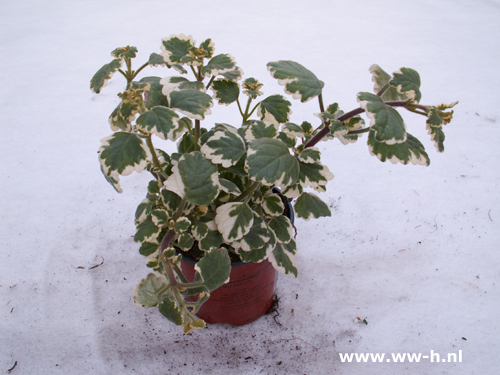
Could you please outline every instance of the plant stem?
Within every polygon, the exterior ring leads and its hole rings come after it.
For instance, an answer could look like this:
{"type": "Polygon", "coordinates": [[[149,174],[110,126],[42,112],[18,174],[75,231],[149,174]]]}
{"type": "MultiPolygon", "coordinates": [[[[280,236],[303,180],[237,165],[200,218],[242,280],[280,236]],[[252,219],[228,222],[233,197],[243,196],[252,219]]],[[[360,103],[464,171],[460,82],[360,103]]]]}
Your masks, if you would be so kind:
{"type": "Polygon", "coordinates": [[[323,101],[322,94],[321,92],[318,96],[319,104],[321,113],[324,113],[325,111],[323,101]]]}
{"type": "MultiPolygon", "coordinates": [[[[325,124],[325,127],[319,131],[316,135],[309,140],[305,146],[305,148],[313,147],[325,136],[330,132],[329,124],[325,124]]],[[[404,107],[411,111],[410,107],[411,108],[417,108],[425,110],[426,106],[415,104],[410,104],[406,101],[392,101],[390,102],[385,102],[385,104],[394,107],[404,107]]],[[[340,118],[336,119],[343,122],[366,111],[361,108],[357,108],[339,117],[340,118]]],[[[360,130],[356,133],[361,133],[369,130],[360,130]]],[[[349,134],[357,134],[353,133],[349,132],[349,134]]]]}
{"type": "Polygon", "coordinates": [[[215,78],[215,76],[212,76],[210,80],[206,86],[206,89],[209,89],[215,78]]]}
{"type": "Polygon", "coordinates": [[[150,64],[148,63],[150,62],[148,62],[144,64],[136,71],[135,71],[131,79],[131,80],[135,79],[138,74],[141,71],[150,64]]]}
{"type": "Polygon", "coordinates": [[[152,138],[150,134],[146,139],[146,143],[152,155],[153,161],[153,163],[156,169],[158,169],[158,176],[161,183],[163,183],[166,179],[166,177],[163,172],[161,168],[161,165],[158,158],[152,142],[152,138]]]}
{"type": "Polygon", "coordinates": [[[250,198],[254,190],[258,188],[260,186],[260,182],[257,181],[255,182],[244,190],[239,196],[235,198],[232,202],[247,202],[250,198]]]}

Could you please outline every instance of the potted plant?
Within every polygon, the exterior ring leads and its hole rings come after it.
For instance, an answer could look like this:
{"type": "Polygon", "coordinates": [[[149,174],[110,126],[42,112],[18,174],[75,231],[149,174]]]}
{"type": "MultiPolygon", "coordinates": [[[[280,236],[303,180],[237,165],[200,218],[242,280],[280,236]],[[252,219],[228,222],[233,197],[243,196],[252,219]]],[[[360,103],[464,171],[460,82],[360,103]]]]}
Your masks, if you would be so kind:
{"type": "Polygon", "coordinates": [[[297,277],[295,258],[297,249],[294,237],[293,210],[297,217],[307,220],[331,215],[329,208],[312,190],[322,193],[333,176],[328,167],[322,164],[320,151],[314,146],[320,141],[337,139],[343,144],[354,143],[366,132],[369,152],[382,161],[389,160],[394,163],[429,165],[429,158],[421,142],[408,132],[397,107],[425,116],[427,130],[438,151],[443,152],[443,126],[451,121],[453,112],[448,110],[456,104],[432,106],[419,104],[421,98],[419,74],[413,69],[403,68],[391,75],[375,64],[370,67],[375,93],[361,92],[356,95],[360,107],[344,114],[336,103],[325,105],[322,95],[323,82],[301,64],[286,60],[267,63],[267,69],[290,96],[303,102],[316,98],[320,102],[317,127],[306,121],[290,122],[291,102],[281,95],[263,96],[261,83],[255,78],[242,78],[243,72],[230,54],[215,54],[211,39],[196,45],[192,37],[181,34],[161,40],[161,54],[152,53],[148,61],[134,71],[132,64],[138,48],[129,46],[112,50],[113,60],[102,67],[91,80],[91,89],[97,94],[114,73],[119,72],[126,80],[125,90],[118,94],[121,101],[108,118],[113,134],[101,140],[99,159],[104,177],[118,192],[122,191],[119,178],[134,172],[149,172],[152,178],[135,213],[136,232],[134,238],[151,271],[138,285],[133,296],[134,303],[146,307],[157,306],[162,314],[187,332],[194,328],[204,328],[206,321],[242,324],[255,319],[269,309],[274,292],[275,270],[297,277]],[[240,124],[221,119],[201,127],[214,103],[237,106],[242,118],[240,124]],[[148,66],[175,69],[175,73],[165,77],[150,76],[137,79],[139,73],[148,66]],[[225,319],[238,307],[237,316],[256,305],[253,315],[237,321],[225,319]],[[177,141],[175,152],[167,152],[163,146],[153,144],[153,136],[156,141],[177,141]],[[227,304],[221,318],[213,315],[218,303],[227,304]],[[202,312],[216,296],[222,290],[221,294],[209,312],[202,312]],[[229,301],[225,289],[236,296],[237,302],[229,301]],[[244,267],[258,267],[257,271],[242,271],[244,267]],[[369,124],[364,121],[360,114],[368,116],[369,124]],[[255,294],[264,296],[264,301],[259,301],[255,294]]]}

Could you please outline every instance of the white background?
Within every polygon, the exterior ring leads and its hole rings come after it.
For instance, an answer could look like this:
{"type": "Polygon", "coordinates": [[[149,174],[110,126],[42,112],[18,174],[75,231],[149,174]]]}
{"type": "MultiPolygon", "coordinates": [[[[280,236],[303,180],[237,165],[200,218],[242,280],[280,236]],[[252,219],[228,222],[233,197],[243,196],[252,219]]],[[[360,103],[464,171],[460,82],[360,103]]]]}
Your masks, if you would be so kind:
{"type": "MultiPolygon", "coordinates": [[[[498,243],[500,218],[499,173],[500,2],[495,0],[333,1],[185,1],[136,0],[104,1],[19,1],[0,2],[0,125],[1,186],[0,191],[0,372],[18,374],[347,374],[497,374],[498,365],[500,256],[498,243]],[[102,65],[110,61],[113,48],[134,44],[140,50],[136,67],[146,61],[151,52],[158,52],[161,38],[180,33],[191,34],[198,43],[212,37],[217,53],[231,53],[247,77],[254,76],[263,82],[266,96],[284,91],[266,70],[266,62],[289,58],[303,64],[325,82],[325,104],[336,102],[346,111],[357,108],[356,92],[373,90],[368,67],[375,62],[391,73],[404,66],[418,70],[422,78],[422,104],[450,103],[459,100],[452,123],[446,126],[445,154],[438,154],[426,133],[424,117],[402,112],[410,132],[422,140],[432,160],[430,167],[384,164],[368,154],[365,137],[356,144],[345,146],[336,141],[319,144],[325,163],[336,176],[322,197],[332,207],[332,217],[308,222],[297,220],[299,278],[279,277],[277,293],[280,298],[278,325],[271,315],[239,329],[218,324],[185,336],[154,309],[144,310],[131,303],[131,292],[148,271],[133,239],[135,207],[145,194],[146,173],[122,178],[123,194],[118,195],[102,177],[96,157],[100,139],[111,134],[107,120],[125,84],[117,74],[99,96],[89,90],[89,80],[102,65]],[[463,352],[463,363],[340,363],[338,352],[409,352],[429,354],[431,350],[444,354],[463,352]],[[353,322],[355,317],[368,320],[368,325],[353,322]]],[[[292,122],[316,122],[317,100],[303,104],[290,98],[294,104],[292,122]]],[[[203,125],[209,127],[214,121],[238,124],[236,108],[216,107],[203,125]]],[[[144,75],[176,75],[165,68],[148,68],[144,75]]]]}

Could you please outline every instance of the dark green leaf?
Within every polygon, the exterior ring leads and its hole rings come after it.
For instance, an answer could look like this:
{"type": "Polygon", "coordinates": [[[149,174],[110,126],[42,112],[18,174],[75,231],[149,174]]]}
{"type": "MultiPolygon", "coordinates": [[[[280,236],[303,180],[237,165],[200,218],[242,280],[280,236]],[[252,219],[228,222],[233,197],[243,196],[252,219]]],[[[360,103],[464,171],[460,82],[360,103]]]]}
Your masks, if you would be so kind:
{"type": "Polygon", "coordinates": [[[237,83],[226,79],[222,79],[216,80],[212,83],[212,90],[214,91],[214,95],[217,100],[219,104],[223,104],[228,105],[234,102],[238,99],[239,95],[239,87],[237,83]]]}
{"type": "Polygon", "coordinates": [[[177,303],[170,299],[169,295],[164,295],[161,303],[158,307],[160,313],[173,323],[177,325],[183,325],[184,321],[181,310],[177,303]]]}
{"type": "Polygon", "coordinates": [[[289,116],[291,112],[291,103],[284,98],[283,96],[279,95],[272,95],[263,100],[260,104],[258,110],[258,114],[262,121],[268,121],[275,124],[285,123],[289,120],[289,116]]]}
{"type": "Polygon", "coordinates": [[[100,90],[104,87],[106,83],[112,76],[121,66],[122,62],[122,59],[114,59],[114,60],[100,68],[92,78],[90,82],[90,86],[91,90],[95,93],[100,93],[100,90]]]}
{"type": "Polygon", "coordinates": [[[139,129],[147,133],[155,134],[162,139],[166,140],[167,139],[174,141],[173,131],[178,127],[179,116],[172,110],[166,107],[159,106],[153,108],[150,110],[145,112],[138,117],[136,122],[139,129]]]}
{"type": "Polygon", "coordinates": [[[418,102],[421,100],[420,83],[421,85],[419,73],[414,70],[410,68],[406,68],[402,67],[399,71],[394,73],[394,78],[389,82],[392,86],[396,87],[398,92],[406,94],[409,98],[418,102]]]}
{"type": "Polygon", "coordinates": [[[211,113],[209,108],[212,106],[212,98],[205,93],[195,90],[182,90],[180,91],[172,91],[170,94],[170,107],[175,108],[187,116],[194,119],[203,120],[207,114],[211,113]]]}
{"type": "Polygon", "coordinates": [[[195,266],[195,270],[198,272],[202,279],[204,284],[208,290],[210,292],[218,288],[229,281],[229,278],[231,270],[231,262],[227,250],[223,248],[219,249],[213,249],[205,252],[204,256],[195,266]]]}
{"type": "Polygon", "coordinates": [[[327,204],[314,194],[303,192],[298,198],[294,206],[295,211],[298,217],[308,220],[312,218],[326,217],[331,216],[330,210],[327,204]]]}

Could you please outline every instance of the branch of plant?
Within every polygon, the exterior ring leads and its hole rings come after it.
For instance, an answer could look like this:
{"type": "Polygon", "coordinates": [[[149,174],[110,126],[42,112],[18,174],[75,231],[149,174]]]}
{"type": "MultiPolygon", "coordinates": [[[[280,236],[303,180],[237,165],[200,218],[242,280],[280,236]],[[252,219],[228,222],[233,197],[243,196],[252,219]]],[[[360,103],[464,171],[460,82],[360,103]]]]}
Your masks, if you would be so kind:
{"type": "MultiPolygon", "coordinates": [[[[407,102],[409,101],[389,101],[384,104],[394,107],[404,107],[408,110],[415,113],[426,115],[426,113],[415,111],[415,109],[422,109],[423,111],[427,111],[427,107],[423,105],[412,103],[407,102]]],[[[319,131],[316,135],[309,140],[305,146],[305,148],[313,147],[324,137],[330,132],[329,122],[326,122],[324,128],[319,131]]],[[[344,114],[337,119],[342,122],[346,121],[351,118],[365,112],[364,108],[358,108],[344,114]]],[[[357,134],[366,132],[371,128],[364,128],[366,129],[352,130],[347,134],[357,134]]]]}

